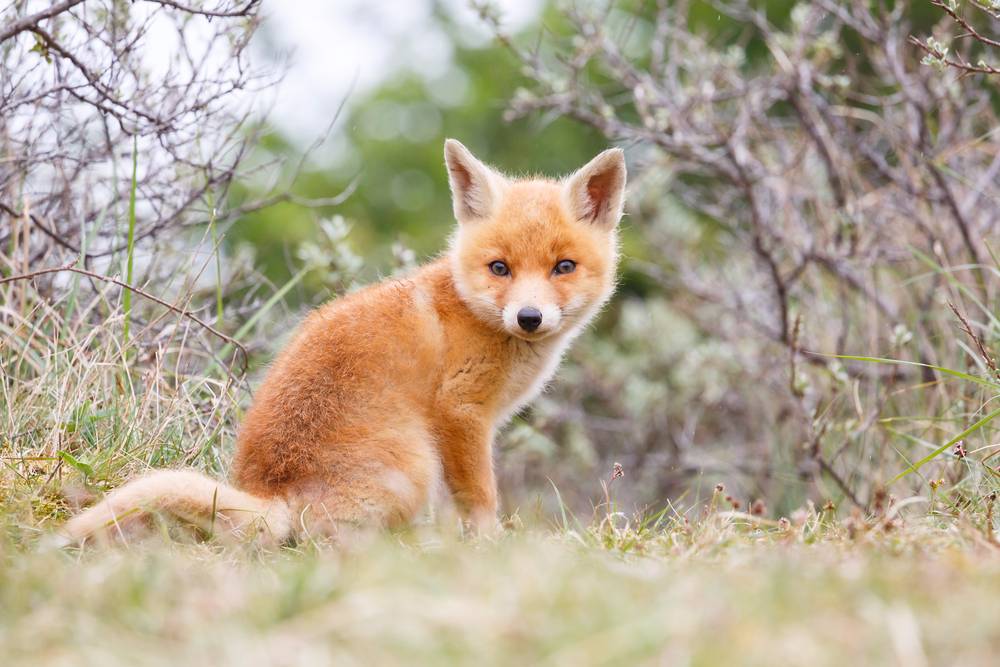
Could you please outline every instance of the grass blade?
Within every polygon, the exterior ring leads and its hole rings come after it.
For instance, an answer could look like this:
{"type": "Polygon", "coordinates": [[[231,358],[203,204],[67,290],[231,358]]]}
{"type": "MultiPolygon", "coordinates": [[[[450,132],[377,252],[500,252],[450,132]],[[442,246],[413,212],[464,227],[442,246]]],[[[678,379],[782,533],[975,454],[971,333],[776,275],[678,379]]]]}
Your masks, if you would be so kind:
{"type": "Polygon", "coordinates": [[[1000,408],[996,409],[951,439],[943,445],[911,465],[892,479],[890,483],[895,482],[909,474],[916,471],[924,465],[935,458],[958,442],[979,430],[990,422],[1000,414],[1000,408]]]}
{"type": "Polygon", "coordinates": [[[209,224],[216,267],[216,327],[221,328],[224,323],[224,309],[222,287],[221,251],[216,226],[216,211],[214,206],[211,211],[211,215],[209,224]]]}
{"type": "MultiPolygon", "coordinates": [[[[136,213],[137,171],[137,137],[133,137],[132,166],[132,173],[130,189],[128,223],[126,281],[130,286],[133,281],[134,249],[136,213]]],[[[124,314],[124,346],[128,345],[131,309],[131,291],[126,289],[123,296],[124,314]]]]}
{"type": "MultiPolygon", "coordinates": [[[[267,300],[238,330],[232,337],[238,341],[247,335],[261,318],[271,310],[309,271],[309,266],[301,269],[267,300]]],[[[228,342],[222,349],[216,359],[224,359],[233,351],[233,345],[228,342]]],[[[220,364],[216,360],[209,368],[205,375],[212,373],[220,364]]]]}
{"type": "Polygon", "coordinates": [[[68,452],[63,450],[58,450],[58,456],[61,460],[70,465],[85,475],[85,479],[90,480],[96,475],[92,467],[92,466],[78,459],[68,452]]]}
{"type": "Polygon", "coordinates": [[[994,390],[1000,390],[1000,383],[995,382],[960,371],[940,366],[918,362],[885,358],[850,355],[841,355],[812,352],[807,352],[817,356],[873,363],[914,366],[919,367],[929,368],[944,374],[985,386],[994,390]]]}
{"type": "Polygon", "coordinates": [[[558,488],[552,480],[548,479],[549,482],[555,492],[561,516],[562,528],[564,531],[568,531],[570,527],[567,515],[565,504],[559,491],[558,488]]]}
{"type": "MultiPolygon", "coordinates": [[[[936,262],[930,257],[916,248],[911,246],[910,250],[917,258],[935,272],[940,275],[954,288],[961,293],[980,309],[991,322],[993,326],[1000,327],[1000,321],[990,308],[983,304],[981,300],[965,285],[956,279],[951,271],[947,270],[936,262]]],[[[976,267],[981,269],[984,267],[976,267]]]]}

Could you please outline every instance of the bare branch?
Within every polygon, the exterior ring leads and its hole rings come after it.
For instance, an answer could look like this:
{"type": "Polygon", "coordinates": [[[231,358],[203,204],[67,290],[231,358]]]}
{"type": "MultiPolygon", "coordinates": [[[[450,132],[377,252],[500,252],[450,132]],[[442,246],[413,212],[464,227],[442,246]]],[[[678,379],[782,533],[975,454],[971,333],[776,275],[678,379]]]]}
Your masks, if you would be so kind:
{"type": "Polygon", "coordinates": [[[25,31],[36,27],[38,23],[54,17],[67,11],[77,5],[81,4],[85,0],[63,0],[65,1],[54,5],[46,9],[13,22],[0,32],[0,44],[11,38],[25,31]]]}
{"type": "Polygon", "coordinates": [[[255,10],[259,4],[261,0],[249,0],[243,7],[230,11],[215,11],[191,6],[169,0],[145,0],[147,1],[167,7],[174,8],[189,14],[217,18],[233,18],[249,16],[255,10]]]}
{"type": "Polygon", "coordinates": [[[248,363],[249,356],[245,347],[237,340],[219,331],[189,311],[181,307],[170,303],[144,290],[126,283],[116,278],[103,275],[69,264],[64,266],[36,270],[28,273],[0,278],[0,285],[10,282],[28,280],[44,275],[65,272],[71,272],[86,276],[96,280],[116,285],[152,301],[187,319],[191,320],[212,334],[239,349],[242,354],[244,371],[248,363]]]}

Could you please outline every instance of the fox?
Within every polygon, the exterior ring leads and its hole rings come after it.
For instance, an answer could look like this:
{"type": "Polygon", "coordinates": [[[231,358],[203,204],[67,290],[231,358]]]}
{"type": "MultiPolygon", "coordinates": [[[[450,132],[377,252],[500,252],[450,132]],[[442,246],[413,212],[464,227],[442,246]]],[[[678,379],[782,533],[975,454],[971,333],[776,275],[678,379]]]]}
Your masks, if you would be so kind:
{"type": "Polygon", "coordinates": [[[568,347],[608,301],[615,287],[619,253],[618,230],[625,200],[626,162],[621,148],[609,148],[563,179],[508,176],[480,161],[459,140],[445,140],[444,156],[456,224],[445,252],[406,275],[390,278],[330,301],[305,317],[269,368],[238,431],[231,486],[192,470],[157,470],[128,482],[63,525],[62,544],[83,544],[88,538],[121,536],[159,514],[277,545],[307,534],[336,538],[356,528],[381,530],[407,526],[426,508],[436,484],[443,482],[464,525],[477,535],[495,535],[500,530],[493,439],[506,422],[536,397],[551,379],[568,347]]]}

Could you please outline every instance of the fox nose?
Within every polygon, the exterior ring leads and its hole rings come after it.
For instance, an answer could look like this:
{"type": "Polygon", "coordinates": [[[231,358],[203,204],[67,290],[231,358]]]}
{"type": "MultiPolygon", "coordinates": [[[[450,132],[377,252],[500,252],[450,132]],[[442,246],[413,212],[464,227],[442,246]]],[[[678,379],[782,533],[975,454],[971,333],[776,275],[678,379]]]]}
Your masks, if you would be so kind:
{"type": "Polygon", "coordinates": [[[522,329],[528,332],[533,332],[539,327],[542,321],[542,314],[538,309],[531,307],[526,307],[519,310],[517,314],[517,322],[522,329]]]}

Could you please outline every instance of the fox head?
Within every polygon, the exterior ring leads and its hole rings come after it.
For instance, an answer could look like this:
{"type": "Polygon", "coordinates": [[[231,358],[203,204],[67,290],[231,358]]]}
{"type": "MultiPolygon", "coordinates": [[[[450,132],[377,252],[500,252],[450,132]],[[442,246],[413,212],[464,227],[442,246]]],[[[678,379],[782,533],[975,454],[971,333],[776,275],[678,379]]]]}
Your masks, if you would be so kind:
{"type": "Polygon", "coordinates": [[[460,142],[450,139],[445,142],[445,158],[458,226],[450,251],[453,277],[459,297],[479,319],[524,340],[536,341],[558,333],[575,331],[592,317],[613,291],[617,261],[617,226],[622,214],[626,176],[624,156],[620,149],[607,149],[573,174],[560,181],[533,179],[511,180],[479,161],[460,142]]]}

